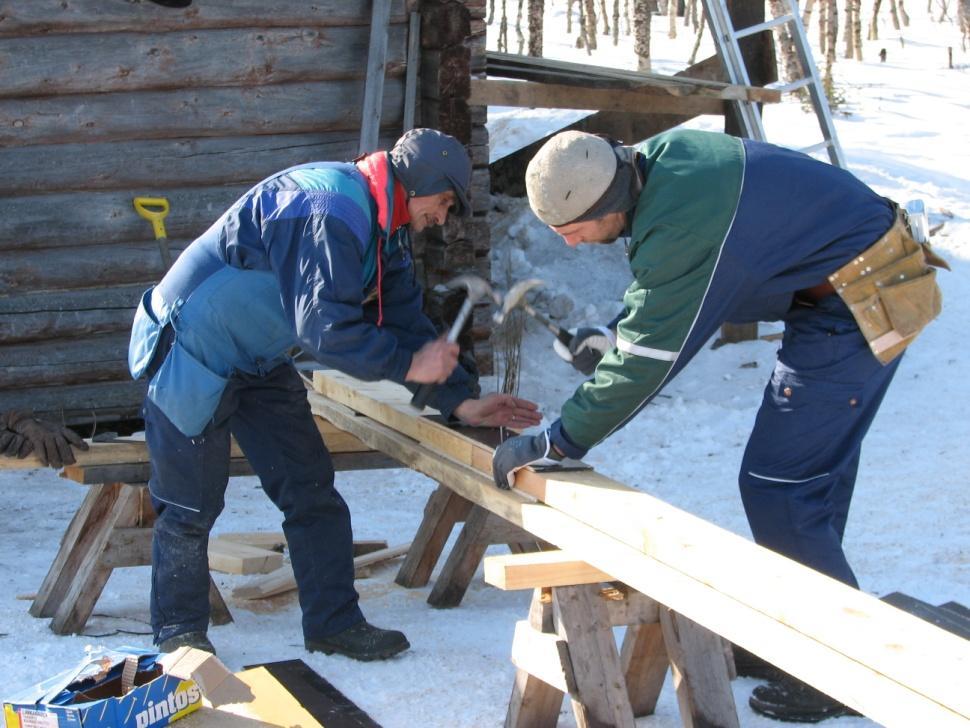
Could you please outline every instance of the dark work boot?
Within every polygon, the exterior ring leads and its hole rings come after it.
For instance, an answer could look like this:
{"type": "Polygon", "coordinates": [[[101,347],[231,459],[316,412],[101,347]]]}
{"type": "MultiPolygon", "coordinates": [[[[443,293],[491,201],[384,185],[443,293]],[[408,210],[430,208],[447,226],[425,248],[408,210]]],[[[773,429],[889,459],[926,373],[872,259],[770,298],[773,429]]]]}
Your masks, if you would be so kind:
{"type": "Polygon", "coordinates": [[[172,652],[181,647],[186,646],[202,650],[215,655],[216,651],[212,644],[207,637],[206,631],[193,631],[176,635],[163,640],[158,646],[159,652],[172,652]]]}
{"type": "Polygon", "coordinates": [[[778,679],[786,673],[757,655],[737,645],[732,644],[732,648],[736,672],[739,677],[750,677],[768,681],[773,681],[778,679]]]}
{"type": "Polygon", "coordinates": [[[308,651],[329,654],[337,653],[361,661],[370,661],[386,659],[409,648],[410,644],[402,632],[393,630],[386,630],[373,626],[365,620],[336,634],[323,638],[305,639],[305,646],[308,651]]]}
{"type": "Polygon", "coordinates": [[[749,699],[749,706],[757,713],[777,720],[791,722],[814,723],[833,717],[846,716],[859,716],[858,712],[790,675],[783,674],[780,678],[755,688],[749,699]]]}

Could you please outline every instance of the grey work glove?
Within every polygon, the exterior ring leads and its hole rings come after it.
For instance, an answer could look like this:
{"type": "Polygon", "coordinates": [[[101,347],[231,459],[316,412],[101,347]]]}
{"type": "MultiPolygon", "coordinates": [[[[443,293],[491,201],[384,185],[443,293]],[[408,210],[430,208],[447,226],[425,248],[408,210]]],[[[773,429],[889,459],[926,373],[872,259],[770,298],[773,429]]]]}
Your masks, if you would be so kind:
{"type": "Polygon", "coordinates": [[[548,430],[535,435],[524,435],[513,437],[501,444],[495,449],[492,462],[493,478],[497,487],[506,490],[511,488],[515,480],[514,472],[528,465],[550,465],[561,460],[563,456],[556,452],[550,443],[548,430]]]}
{"type": "Polygon", "coordinates": [[[588,376],[592,374],[604,354],[614,348],[616,344],[616,337],[613,331],[607,327],[599,326],[597,327],[582,327],[570,330],[572,337],[568,347],[563,344],[557,339],[554,343],[554,348],[557,354],[583,374],[588,376]]]}
{"type": "Polygon", "coordinates": [[[72,445],[86,451],[89,445],[73,431],[58,424],[38,419],[26,412],[9,411],[5,416],[5,428],[23,437],[26,442],[21,447],[17,457],[25,457],[33,451],[43,465],[58,468],[75,463],[72,445]]]}

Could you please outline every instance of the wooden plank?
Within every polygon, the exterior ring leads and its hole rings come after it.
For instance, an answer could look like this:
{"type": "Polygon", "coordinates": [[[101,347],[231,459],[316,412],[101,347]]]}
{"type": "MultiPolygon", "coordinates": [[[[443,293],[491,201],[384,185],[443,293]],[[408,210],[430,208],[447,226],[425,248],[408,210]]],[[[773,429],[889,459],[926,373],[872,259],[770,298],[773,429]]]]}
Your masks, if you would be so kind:
{"type": "Polygon", "coordinates": [[[516,622],[512,645],[511,660],[516,667],[534,676],[563,693],[575,694],[575,686],[571,684],[572,676],[565,672],[560,658],[564,648],[568,653],[568,646],[559,635],[542,633],[523,620],[516,622]]]}
{"type": "Polygon", "coordinates": [[[498,555],[486,557],[484,561],[484,578],[486,582],[502,590],[513,590],[530,588],[594,584],[610,581],[613,577],[564,551],[555,550],[521,554],[498,555]]]}
{"type": "MultiPolygon", "coordinates": [[[[138,139],[84,143],[50,144],[21,147],[0,148],[0,167],[6,171],[0,178],[0,194],[50,193],[67,190],[118,189],[146,188],[152,190],[196,186],[254,183],[290,166],[320,160],[349,161],[356,156],[358,132],[348,130],[323,133],[286,134],[146,140],[138,139]]],[[[381,145],[388,149],[396,139],[396,133],[381,136],[381,145]]]]}
{"type": "Polygon", "coordinates": [[[487,70],[489,77],[513,78],[555,84],[570,84],[600,88],[655,88],[674,96],[700,95],[727,100],[745,99],[765,103],[780,103],[781,95],[779,91],[756,86],[735,85],[709,78],[679,74],[672,76],[561,61],[552,59],[527,57],[519,55],[487,52],[487,70]]]}
{"type": "MultiPolygon", "coordinates": [[[[633,714],[623,677],[618,651],[606,608],[594,587],[587,585],[555,587],[552,592],[553,611],[557,634],[567,643],[570,663],[577,690],[569,692],[578,724],[588,726],[614,726],[618,728],[634,728],[633,714]]],[[[706,725],[720,725],[714,721],[706,725]]]]}
{"type": "Polygon", "coordinates": [[[421,21],[420,12],[411,12],[409,16],[405,84],[405,97],[402,126],[404,133],[415,127],[417,95],[418,88],[418,70],[421,63],[420,33],[421,21]]]}
{"type": "Polygon", "coordinates": [[[669,662],[664,644],[661,624],[658,622],[653,624],[631,625],[626,631],[620,652],[620,658],[627,690],[634,716],[639,717],[653,714],[668,670],[669,662]]]}
{"type": "MultiPolygon", "coordinates": [[[[244,599],[259,599],[287,592],[297,587],[291,564],[287,563],[273,572],[235,588],[232,593],[233,598],[244,599]]],[[[408,543],[364,554],[354,558],[354,566],[355,570],[366,568],[400,556],[404,555],[410,547],[408,543]]]]}
{"type": "Polygon", "coordinates": [[[717,635],[672,610],[664,608],[660,612],[660,622],[662,629],[664,645],[670,662],[681,715],[686,725],[697,726],[714,725],[725,728],[740,728],[736,707],[723,651],[723,640],[717,635]]]}
{"type": "Polygon", "coordinates": [[[0,346],[0,366],[4,373],[0,387],[6,389],[122,380],[128,377],[127,354],[129,335],[122,333],[71,341],[56,340],[9,346],[0,346]]]}
{"type": "Polygon", "coordinates": [[[284,548],[286,544],[285,535],[281,532],[252,531],[254,532],[224,532],[216,534],[212,537],[226,541],[243,544],[269,550],[280,550],[284,548]]]}
{"type": "Polygon", "coordinates": [[[152,539],[153,529],[149,527],[136,526],[128,528],[115,528],[109,538],[101,557],[102,565],[111,569],[117,568],[147,565],[152,564],[152,539]]]}
{"type": "Polygon", "coordinates": [[[557,84],[545,84],[515,81],[471,79],[470,103],[485,106],[491,105],[532,108],[578,109],[604,110],[646,114],[663,113],[691,115],[698,114],[724,114],[724,100],[694,96],[678,97],[651,89],[596,89],[557,84]]]}
{"type": "MultiPolygon", "coordinates": [[[[523,473],[517,484],[527,489],[501,493],[492,485],[490,476],[434,451],[378,422],[362,418],[322,397],[316,403],[311,393],[312,407],[329,411],[332,422],[360,436],[363,441],[395,457],[547,541],[582,554],[585,560],[726,638],[741,645],[876,720],[889,725],[964,725],[970,714],[967,696],[959,683],[970,662],[970,647],[960,639],[791,561],[659,501],[592,472],[546,475],[523,473]],[[544,496],[549,505],[525,500],[544,496]]],[[[373,400],[367,407],[380,411],[373,400]]]]}
{"type": "Polygon", "coordinates": [[[0,412],[12,409],[31,409],[35,412],[67,423],[92,421],[92,412],[98,411],[97,420],[102,423],[109,422],[121,416],[137,417],[140,410],[147,384],[143,381],[132,381],[127,377],[124,381],[95,383],[73,386],[60,386],[13,390],[0,390],[0,412]]]}
{"type": "Polygon", "coordinates": [[[428,603],[434,608],[453,608],[459,605],[479,565],[491,539],[487,537],[491,520],[499,518],[481,506],[473,505],[428,597],[428,603]]]}
{"type": "Polygon", "coordinates": [[[395,580],[396,583],[407,588],[424,587],[429,581],[432,572],[456,523],[465,519],[472,505],[469,501],[456,494],[445,485],[439,484],[425,505],[423,518],[412,541],[412,546],[401,565],[395,580]]]}
{"type": "MultiPolygon", "coordinates": [[[[109,93],[153,90],[235,86],[253,87],[274,84],[341,80],[362,77],[360,59],[367,51],[368,29],[360,26],[267,28],[255,24],[245,28],[170,31],[166,32],[126,32],[28,36],[0,38],[0,67],[18,69],[0,77],[0,98],[109,93]]],[[[406,25],[384,27],[388,74],[402,74],[405,66],[406,25]]]]}
{"type": "MultiPolygon", "coordinates": [[[[0,33],[7,35],[125,31],[143,32],[146,28],[162,31],[219,27],[276,26],[310,27],[315,26],[367,25],[370,3],[365,0],[316,0],[312,3],[267,3],[263,0],[206,0],[183,10],[165,7],[151,3],[106,3],[102,0],[32,0],[6,4],[0,23],[0,33]]],[[[392,22],[401,23],[407,19],[403,0],[394,0],[392,22]]]]}
{"type": "MultiPolygon", "coordinates": [[[[376,151],[379,130],[381,125],[385,78],[387,71],[388,37],[388,29],[391,7],[391,0],[373,0],[369,35],[363,104],[361,112],[361,127],[360,142],[358,151],[362,154],[376,151]]],[[[355,62],[360,55],[354,57],[355,62]]]]}
{"type": "MultiPolygon", "coordinates": [[[[361,81],[355,80],[279,84],[254,88],[212,88],[9,99],[0,101],[0,145],[7,146],[66,142],[209,136],[250,135],[256,133],[310,133],[314,131],[336,131],[357,127],[361,119],[358,104],[361,81]]],[[[382,124],[399,126],[403,110],[403,77],[388,77],[382,107],[382,124]]]]}
{"type": "Polygon", "coordinates": [[[208,561],[210,570],[233,574],[264,574],[272,572],[280,568],[284,562],[282,553],[241,543],[221,539],[217,537],[209,539],[208,550],[208,561]]]}

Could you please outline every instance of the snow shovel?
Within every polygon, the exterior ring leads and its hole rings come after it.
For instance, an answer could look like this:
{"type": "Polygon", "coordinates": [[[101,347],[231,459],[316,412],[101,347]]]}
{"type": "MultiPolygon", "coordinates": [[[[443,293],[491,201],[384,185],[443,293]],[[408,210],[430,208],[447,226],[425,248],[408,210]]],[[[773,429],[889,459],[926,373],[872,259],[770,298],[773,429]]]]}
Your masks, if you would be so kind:
{"type": "Polygon", "coordinates": [[[168,244],[166,231],[163,221],[169,211],[169,201],[165,198],[143,197],[135,197],[132,204],[139,216],[151,222],[162,260],[164,272],[172,266],[172,255],[168,244]]]}

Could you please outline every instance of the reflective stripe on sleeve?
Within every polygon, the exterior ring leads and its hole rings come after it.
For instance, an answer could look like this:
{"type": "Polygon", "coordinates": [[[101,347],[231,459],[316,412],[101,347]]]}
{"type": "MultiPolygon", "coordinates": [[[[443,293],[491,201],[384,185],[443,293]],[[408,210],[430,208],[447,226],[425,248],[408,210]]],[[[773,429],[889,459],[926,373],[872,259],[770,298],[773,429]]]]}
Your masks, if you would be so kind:
{"type": "Polygon", "coordinates": [[[637,345],[618,337],[616,345],[619,350],[630,354],[642,357],[665,361],[674,361],[677,359],[679,352],[674,352],[648,347],[637,345]]]}

